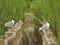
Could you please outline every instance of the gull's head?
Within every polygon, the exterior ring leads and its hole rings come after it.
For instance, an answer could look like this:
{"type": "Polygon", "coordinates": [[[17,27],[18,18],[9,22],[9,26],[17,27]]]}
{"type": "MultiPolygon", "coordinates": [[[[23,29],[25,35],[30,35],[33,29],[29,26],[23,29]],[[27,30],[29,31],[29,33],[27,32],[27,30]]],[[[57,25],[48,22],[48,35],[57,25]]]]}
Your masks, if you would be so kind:
{"type": "Polygon", "coordinates": [[[40,31],[43,29],[40,27],[39,30],[40,31]]]}
{"type": "Polygon", "coordinates": [[[15,21],[13,20],[15,19],[12,19],[13,25],[15,21]]]}
{"type": "Polygon", "coordinates": [[[38,29],[41,30],[41,28],[38,29]]]}
{"type": "Polygon", "coordinates": [[[50,24],[47,22],[46,23],[46,24],[49,28],[50,24]]]}

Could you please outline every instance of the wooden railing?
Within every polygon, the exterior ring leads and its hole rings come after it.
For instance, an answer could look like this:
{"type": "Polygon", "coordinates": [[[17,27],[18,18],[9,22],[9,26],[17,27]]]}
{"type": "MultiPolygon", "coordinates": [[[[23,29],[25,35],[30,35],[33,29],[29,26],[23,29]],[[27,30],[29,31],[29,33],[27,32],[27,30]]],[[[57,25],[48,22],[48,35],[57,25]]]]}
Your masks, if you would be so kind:
{"type": "Polygon", "coordinates": [[[56,39],[53,35],[52,31],[48,29],[49,30],[43,30],[44,35],[42,37],[43,41],[43,45],[57,45],[56,39]]]}
{"type": "Polygon", "coordinates": [[[20,22],[16,23],[16,25],[14,26],[6,32],[5,33],[4,38],[0,38],[0,45],[19,45],[19,44],[21,40],[20,32],[22,27],[23,22],[22,21],[18,21],[20,22]]]}

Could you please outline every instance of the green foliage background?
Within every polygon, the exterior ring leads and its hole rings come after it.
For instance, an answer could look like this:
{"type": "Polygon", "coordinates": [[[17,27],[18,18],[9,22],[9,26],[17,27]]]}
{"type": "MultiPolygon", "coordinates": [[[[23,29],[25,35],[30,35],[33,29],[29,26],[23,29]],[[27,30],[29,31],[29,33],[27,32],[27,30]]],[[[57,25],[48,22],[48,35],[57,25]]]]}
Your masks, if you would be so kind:
{"type": "MultiPolygon", "coordinates": [[[[3,35],[4,34],[4,30],[7,30],[5,29],[4,24],[12,19],[15,19],[16,20],[16,23],[19,19],[23,20],[24,17],[24,12],[27,10],[28,10],[27,8],[29,7],[27,5],[28,2],[31,2],[31,9],[30,9],[34,13],[34,16],[35,16],[40,19],[42,22],[47,21],[50,22],[51,25],[51,29],[53,31],[54,35],[56,35],[56,33],[58,33],[58,36],[60,34],[60,0],[0,0],[0,35],[3,35]]],[[[58,42],[60,42],[58,37],[58,42]]],[[[35,21],[37,23],[38,21],[37,20],[35,21]]],[[[32,17],[33,18],[33,17],[32,17]]],[[[39,23],[38,23],[39,24],[39,23]]],[[[60,36],[59,36],[60,37],[60,36]]],[[[59,43],[58,44],[59,44],[59,43]]]]}

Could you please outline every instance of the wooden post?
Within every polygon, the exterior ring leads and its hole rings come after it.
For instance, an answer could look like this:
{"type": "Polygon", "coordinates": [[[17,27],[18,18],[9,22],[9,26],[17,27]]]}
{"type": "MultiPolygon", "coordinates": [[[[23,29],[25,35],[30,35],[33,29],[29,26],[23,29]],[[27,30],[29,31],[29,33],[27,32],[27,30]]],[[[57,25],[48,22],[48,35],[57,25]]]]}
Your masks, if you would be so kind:
{"type": "Polygon", "coordinates": [[[51,33],[53,32],[47,32],[46,34],[49,39],[53,34],[51,33]]]}
{"type": "MultiPolygon", "coordinates": [[[[4,39],[4,45],[19,45],[20,41],[20,29],[22,25],[20,24],[22,24],[20,20],[17,24],[16,22],[16,25],[11,29],[9,29],[6,33],[5,31],[5,35],[6,39],[4,39]]],[[[1,45],[2,45],[2,44],[1,43],[1,45]]]]}
{"type": "Polygon", "coordinates": [[[25,13],[24,18],[25,18],[24,23],[25,23],[25,27],[28,27],[30,25],[31,21],[30,16],[33,14],[29,13],[25,13]]]}

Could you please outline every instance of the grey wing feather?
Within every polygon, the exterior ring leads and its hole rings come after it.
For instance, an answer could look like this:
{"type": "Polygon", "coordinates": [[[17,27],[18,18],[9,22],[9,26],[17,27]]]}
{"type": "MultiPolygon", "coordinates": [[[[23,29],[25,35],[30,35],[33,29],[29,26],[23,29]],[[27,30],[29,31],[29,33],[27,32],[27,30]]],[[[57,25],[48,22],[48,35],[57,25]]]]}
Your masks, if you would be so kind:
{"type": "Polygon", "coordinates": [[[13,26],[13,22],[7,22],[6,24],[5,22],[5,27],[9,27],[13,26]]]}
{"type": "Polygon", "coordinates": [[[42,26],[41,29],[43,30],[45,30],[49,27],[47,26],[42,26]]]}

